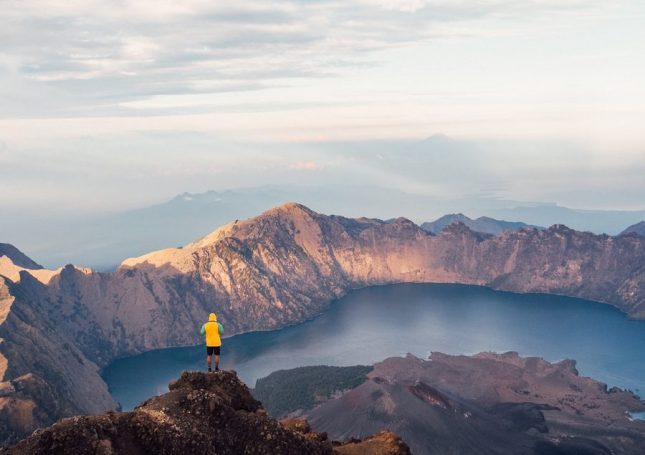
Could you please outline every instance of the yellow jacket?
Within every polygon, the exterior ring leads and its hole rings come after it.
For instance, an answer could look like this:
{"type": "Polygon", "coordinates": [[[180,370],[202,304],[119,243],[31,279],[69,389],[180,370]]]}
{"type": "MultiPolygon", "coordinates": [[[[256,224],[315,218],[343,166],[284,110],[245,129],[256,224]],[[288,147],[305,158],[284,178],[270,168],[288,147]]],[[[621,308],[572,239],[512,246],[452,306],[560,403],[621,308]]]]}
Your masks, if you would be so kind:
{"type": "Polygon", "coordinates": [[[210,313],[209,317],[209,321],[202,326],[201,330],[201,334],[205,336],[206,345],[209,347],[216,347],[221,346],[221,340],[220,335],[223,334],[223,328],[221,324],[217,322],[217,318],[214,313],[210,313]]]}

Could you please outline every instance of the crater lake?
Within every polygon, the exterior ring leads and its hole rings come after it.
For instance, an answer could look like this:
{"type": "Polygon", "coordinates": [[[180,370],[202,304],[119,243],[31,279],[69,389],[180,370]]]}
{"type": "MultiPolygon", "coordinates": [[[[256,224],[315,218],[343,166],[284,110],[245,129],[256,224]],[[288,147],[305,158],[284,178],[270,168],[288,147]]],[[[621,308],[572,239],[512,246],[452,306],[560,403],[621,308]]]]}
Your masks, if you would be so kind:
{"type": "MultiPolygon", "coordinates": [[[[223,339],[221,368],[235,370],[248,387],[253,387],[257,379],[277,370],[310,365],[334,365],[343,366],[375,363],[388,357],[412,354],[425,358],[433,351],[469,355],[484,351],[516,351],[524,356],[537,356],[552,361],[568,358],[575,359],[581,375],[592,377],[613,386],[630,389],[640,395],[645,388],[645,321],[631,320],[611,305],[560,296],[540,294],[518,294],[495,291],[483,287],[448,284],[399,284],[359,289],[332,303],[324,313],[309,321],[272,331],[247,333],[223,339]]],[[[129,410],[145,399],[167,391],[168,382],[178,377],[183,370],[206,370],[205,346],[161,349],[117,360],[104,369],[103,374],[111,392],[124,410],[129,410]]]]}

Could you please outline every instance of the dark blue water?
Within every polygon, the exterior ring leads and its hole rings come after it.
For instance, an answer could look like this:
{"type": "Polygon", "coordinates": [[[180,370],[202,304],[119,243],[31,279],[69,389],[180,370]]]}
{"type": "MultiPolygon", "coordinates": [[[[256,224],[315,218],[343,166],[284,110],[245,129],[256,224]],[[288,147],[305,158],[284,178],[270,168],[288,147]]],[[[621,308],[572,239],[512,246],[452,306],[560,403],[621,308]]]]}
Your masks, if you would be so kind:
{"type": "MultiPolygon", "coordinates": [[[[498,292],[480,287],[438,284],[403,284],[358,290],[332,304],[327,312],[313,320],[277,331],[249,333],[225,339],[222,350],[222,366],[226,369],[234,369],[249,386],[254,386],[256,379],[276,370],[308,365],[343,365],[370,364],[391,356],[402,356],[409,352],[426,358],[432,350],[453,354],[472,354],[483,351],[517,351],[523,355],[539,356],[551,361],[572,358],[577,360],[580,373],[619,387],[628,388],[638,393],[645,392],[645,321],[631,321],[611,306],[577,299],[546,295],[523,295],[498,292]]],[[[205,347],[200,346],[159,350],[116,361],[104,370],[104,377],[116,398],[127,411],[146,398],[167,391],[167,384],[184,370],[205,369],[205,347]]]]}

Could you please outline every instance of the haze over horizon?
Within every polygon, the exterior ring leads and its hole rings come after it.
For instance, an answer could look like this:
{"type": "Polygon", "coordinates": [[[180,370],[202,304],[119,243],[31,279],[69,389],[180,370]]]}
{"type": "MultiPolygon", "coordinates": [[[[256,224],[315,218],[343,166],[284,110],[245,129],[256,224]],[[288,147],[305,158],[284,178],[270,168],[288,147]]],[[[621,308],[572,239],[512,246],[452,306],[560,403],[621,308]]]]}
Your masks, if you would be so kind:
{"type": "Polygon", "coordinates": [[[126,1],[122,2],[29,0],[8,3],[0,13],[3,24],[0,43],[0,210],[13,216],[94,215],[143,207],[168,200],[178,194],[270,185],[321,185],[350,184],[396,189],[436,201],[467,200],[474,206],[480,198],[549,203],[584,209],[645,210],[645,139],[641,133],[645,109],[645,29],[645,4],[637,1],[487,1],[395,0],[236,2],[234,6],[214,2],[126,1]]]}

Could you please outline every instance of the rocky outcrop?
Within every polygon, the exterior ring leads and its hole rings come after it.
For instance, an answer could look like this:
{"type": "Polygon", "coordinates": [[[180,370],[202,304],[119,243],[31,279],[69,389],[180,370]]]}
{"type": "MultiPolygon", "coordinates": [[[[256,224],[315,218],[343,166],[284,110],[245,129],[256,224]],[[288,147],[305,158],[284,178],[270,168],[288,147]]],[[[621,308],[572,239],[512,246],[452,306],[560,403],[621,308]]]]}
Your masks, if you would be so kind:
{"type": "Polygon", "coordinates": [[[389,431],[385,430],[374,435],[361,440],[354,438],[342,444],[335,445],[335,452],[344,455],[399,455],[411,455],[409,447],[400,437],[389,431]]]}
{"type": "Polygon", "coordinates": [[[369,455],[389,454],[394,455],[409,455],[409,448],[397,437],[389,433],[377,435],[363,442],[352,442],[346,452],[342,444],[332,444],[325,434],[313,432],[305,421],[280,423],[267,415],[258,401],[254,399],[245,385],[231,371],[212,374],[200,373],[184,373],[179,380],[170,384],[169,392],[144,402],[132,412],[68,418],[34,434],[14,447],[0,452],[13,455],[96,454],[137,454],[158,453],[183,455],[192,453],[207,454],[310,454],[359,453],[369,455]]]}
{"type": "Polygon", "coordinates": [[[69,266],[57,271],[32,270],[17,266],[6,256],[0,257],[0,317],[0,371],[5,382],[31,372],[45,379],[59,399],[61,415],[102,412],[116,407],[99,375],[100,369],[116,358],[158,348],[196,344],[201,341],[198,328],[213,310],[226,325],[228,334],[278,328],[316,316],[333,300],[353,289],[373,285],[403,282],[448,282],[482,285],[507,291],[555,293],[613,304],[633,317],[645,317],[645,238],[637,236],[599,236],[556,225],[546,230],[524,229],[494,236],[473,232],[462,224],[451,224],[438,235],[430,235],[404,217],[389,221],[321,215],[293,202],[273,209],[253,219],[233,222],[184,247],[163,250],[127,260],[113,273],[99,273],[69,266]]]}
{"type": "MultiPolygon", "coordinates": [[[[608,391],[605,385],[592,379],[578,376],[573,360],[550,363],[539,358],[522,358],[516,352],[503,354],[484,353],[473,356],[452,356],[434,352],[428,361],[413,356],[390,358],[376,365],[366,381],[337,398],[331,399],[303,413],[316,431],[325,431],[333,438],[344,439],[355,437],[360,438],[387,428],[403,438],[415,454],[452,453],[485,454],[641,454],[645,443],[645,421],[631,421],[627,412],[645,409],[645,404],[630,392],[614,389],[608,391]]],[[[281,378],[288,384],[288,371],[284,371],[281,378]]]]}

